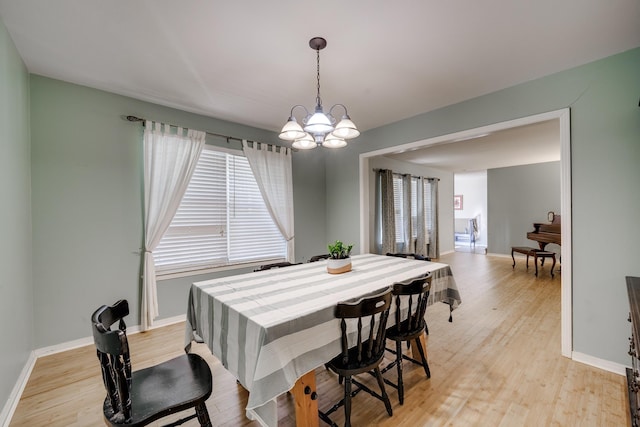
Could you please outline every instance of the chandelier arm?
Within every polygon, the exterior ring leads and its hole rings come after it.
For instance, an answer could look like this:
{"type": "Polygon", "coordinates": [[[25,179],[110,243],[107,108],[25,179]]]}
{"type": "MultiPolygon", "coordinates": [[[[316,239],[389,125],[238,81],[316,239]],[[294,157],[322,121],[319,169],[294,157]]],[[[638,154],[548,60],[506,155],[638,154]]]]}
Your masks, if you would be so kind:
{"type": "Polygon", "coordinates": [[[339,104],[334,104],[329,110],[328,114],[332,116],[332,117],[336,117],[332,115],[332,112],[334,108],[339,106],[343,108],[344,110],[344,116],[348,116],[348,114],[346,106],[342,104],[338,103],[339,104]]]}
{"type": "Polygon", "coordinates": [[[290,117],[292,117],[294,116],[293,112],[297,107],[301,107],[305,112],[305,117],[309,116],[310,113],[309,112],[305,106],[300,104],[296,104],[298,105],[295,105],[291,108],[290,117]]]}

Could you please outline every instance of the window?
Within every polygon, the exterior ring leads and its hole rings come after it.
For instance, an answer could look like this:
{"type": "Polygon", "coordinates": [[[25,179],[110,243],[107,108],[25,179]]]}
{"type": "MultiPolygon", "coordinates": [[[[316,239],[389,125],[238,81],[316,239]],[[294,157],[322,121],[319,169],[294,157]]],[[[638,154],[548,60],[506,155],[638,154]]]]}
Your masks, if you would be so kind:
{"type": "Polygon", "coordinates": [[[427,231],[427,244],[429,233],[433,228],[433,220],[434,216],[433,207],[431,183],[426,179],[423,186],[423,193],[419,199],[418,195],[419,189],[419,177],[411,176],[410,206],[411,228],[411,236],[414,242],[405,242],[404,232],[405,222],[409,220],[404,211],[404,183],[402,174],[394,174],[393,179],[395,226],[396,243],[398,246],[398,250],[407,250],[412,251],[413,244],[417,238],[420,228],[427,231]],[[421,202],[424,222],[421,226],[418,222],[418,208],[421,202]]]}
{"type": "Polygon", "coordinates": [[[411,231],[411,235],[414,240],[417,239],[418,231],[417,229],[418,225],[418,177],[412,177],[411,180],[411,231]]]}
{"type": "Polygon", "coordinates": [[[161,275],[253,262],[286,258],[286,243],[267,210],[247,160],[244,156],[216,150],[205,145],[192,178],[179,207],[168,229],[154,252],[157,273],[161,275]]]}
{"type": "Polygon", "coordinates": [[[404,195],[403,187],[403,183],[402,176],[394,173],[393,180],[394,210],[395,215],[395,228],[396,244],[400,244],[404,243],[404,212],[403,193],[404,195]]]}
{"type": "Polygon", "coordinates": [[[431,244],[430,240],[435,231],[435,223],[437,204],[437,200],[435,199],[434,192],[435,186],[437,189],[437,184],[434,184],[434,181],[427,179],[424,183],[424,191],[423,195],[424,207],[424,217],[425,223],[424,225],[427,232],[427,237],[426,242],[431,244]]]}

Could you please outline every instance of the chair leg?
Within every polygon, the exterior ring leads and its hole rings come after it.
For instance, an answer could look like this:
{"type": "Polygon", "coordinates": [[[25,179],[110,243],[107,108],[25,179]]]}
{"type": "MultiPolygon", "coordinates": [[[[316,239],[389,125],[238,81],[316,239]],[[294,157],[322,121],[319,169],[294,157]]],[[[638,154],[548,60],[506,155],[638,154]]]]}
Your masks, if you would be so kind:
{"type": "Polygon", "coordinates": [[[344,377],[344,398],[345,400],[344,405],[345,427],[351,427],[350,419],[351,409],[351,378],[351,376],[344,377]]]}
{"type": "Polygon", "coordinates": [[[428,378],[432,377],[431,376],[429,366],[424,353],[424,350],[420,341],[418,337],[415,340],[419,353],[421,357],[423,367],[428,378]]]}
{"type": "Polygon", "coordinates": [[[402,353],[402,345],[401,341],[396,341],[396,363],[398,383],[398,391],[399,403],[402,405],[404,402],[404,396],[403,375],[402,377],[403,372],[402,353]]]}
{"type": "Polygon", "coordinates": [[[374,369],[375,374],[381,391],[381,395],[383,400],[385,404],[386,409],[390,417],[393,414],[391,404],[389,398],[387,394],[384,386],[384,382],[378,365],[374,369]]]}
{"type": "Polygon", "coordinates": [[[195,408],[197,416],[199,422],[201,427],[212,427],[212,426],[206,405],[203,401],[202,403],[196,406],[195,408]]]}

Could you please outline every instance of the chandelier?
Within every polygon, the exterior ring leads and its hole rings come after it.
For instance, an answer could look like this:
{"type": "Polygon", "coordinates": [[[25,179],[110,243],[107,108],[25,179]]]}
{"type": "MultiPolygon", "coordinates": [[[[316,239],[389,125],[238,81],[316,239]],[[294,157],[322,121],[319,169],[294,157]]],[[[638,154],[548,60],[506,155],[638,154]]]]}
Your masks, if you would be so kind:
{"type": "Polygon", "coordinates": [[[299,149],[313,149],[320,145],[330,148],[339,148],[347,145],[346,140],[358,137],[360,133],[348,115],[346,107],[342,104],[335,104],[329,109],[328,113],[324,113],[320,93],[320,57],[319,52],[326,47],[327,43],[323,37],[314,37],[309,42],[309,46],[317,52],[317,91],[315,111],[312,115],[303,105],[296,105],[292,107],[290,116],[279,135],[282,140],[293,141],[292,147],[299,149]],[[302,121],[304,128],[299,124],[294,115],[294,111],[297,107],[304,109],[305,115],[302,121]],[[341,107],[345,112],[338,123],[332,112],[337,107],[341,107]]]}

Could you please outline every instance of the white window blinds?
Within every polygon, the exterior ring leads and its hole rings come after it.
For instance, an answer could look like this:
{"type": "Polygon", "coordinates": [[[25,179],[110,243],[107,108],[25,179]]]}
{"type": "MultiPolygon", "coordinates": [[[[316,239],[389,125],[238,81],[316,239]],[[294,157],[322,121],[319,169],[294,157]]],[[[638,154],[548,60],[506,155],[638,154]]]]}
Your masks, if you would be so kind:
{"type": "Polygon", "coordinates": [[[214,150],[207,145],[203,150],[194,174],[171,224],[154,253],[158,273],[165,274],[266,260],[286,258],[286,242],[269,215],[246,158],[242,156],[214,150]]]}

